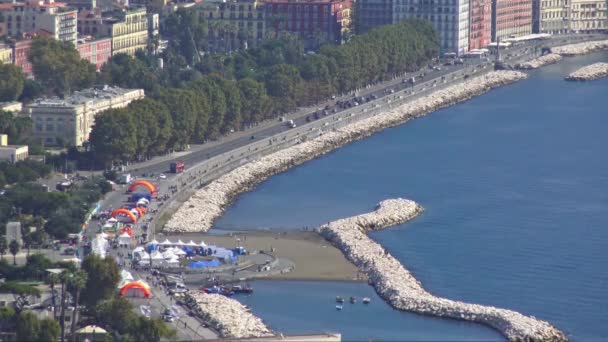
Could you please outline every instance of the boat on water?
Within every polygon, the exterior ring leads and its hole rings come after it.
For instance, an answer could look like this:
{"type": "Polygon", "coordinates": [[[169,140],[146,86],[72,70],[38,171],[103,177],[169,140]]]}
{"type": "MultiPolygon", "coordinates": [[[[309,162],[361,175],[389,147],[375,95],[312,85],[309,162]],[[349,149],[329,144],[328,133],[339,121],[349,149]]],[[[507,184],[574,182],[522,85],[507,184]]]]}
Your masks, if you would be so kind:
{"type": "Polygon", "coordinates": [[[251,286],[247,285],[246,286],[236,285],[237,286],[232,286],[231,291],[235,293],[236,294],[249,294],[253,293],[253,289],[251,286]]]}
{"type": "Polygon", "coordinates": [[[344,299],[342,297],[338,296],[336,298],[336,302],[339,303],[343,303],[344,301],[344,299]]]}
{"type": "Polygon", "coordinates": [[[365,304],[369,304],[371,302],[370,298],[366,297],[362,299],[364,305],[365,304]]]}
{"type": "Polygon", "coordinates": [[[356,297],[351,296],[349,300],[351,304],[352,302],[352,304],[356,303],[356,297]]]}
{"type": "Polygon", "coordinates": [[[225,287],[211,286],[213,287],[206,288],[202,288],[201,291],[202,291],[209,294],[220,294],[229,297],[233,295],[234,293],[233,291],[225,287]]]}
{"type": "Polygon", "coordinates": [[[336,305],[336,309],[339,311],[343,309],[343,306],[341,305],[336,305]]]}

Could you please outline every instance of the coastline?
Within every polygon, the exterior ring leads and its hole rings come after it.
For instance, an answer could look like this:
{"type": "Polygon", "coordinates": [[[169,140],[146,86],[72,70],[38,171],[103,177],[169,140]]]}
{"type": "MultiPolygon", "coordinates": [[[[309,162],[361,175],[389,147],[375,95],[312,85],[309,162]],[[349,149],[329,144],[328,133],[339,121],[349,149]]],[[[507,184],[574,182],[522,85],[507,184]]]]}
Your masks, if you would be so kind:
{"type": "Polygon", "coordinates": [[[565,80],[570,81],[588,81],[600,79],[608,76],[608,63],[599,62],[582,67],[565,77],[565,80]]]}
{"type": "Polygon", "coordinates": [[[377,230],[404,223],[414,218],[423,211],[422,207],[413,201],[402,199],[393,199],[380,202],[376,210],[372,212],[334,221],[320,227],[321,234],[341,250],[357,266],[368,275],[370,283],[384,300],[395,308],[420,314],[439,317],[470,321],[486,325],[500,332],[511,341],[567,341],[565,335],[547,322],[509,310],[451,300],[435,296],[424,290],[421,283],[396,259],[379,244],[366,235],[371,230],[377,230]]]}
{"type": "Polygon", "coordinates": [[[351,124],[345,127],[326,133],[319,137],[273,153],[239,167],[200,189],[181,206],[163,227],[164,233],[185,232],[206,232],[240,194],[253,188],[267,178],[341,147],[351,142],[365,138],[387,128],[400,125],[412,119],[417,118],[446,107],[465,101],[494,89],[526,78],[527,74],[516,71],[492,71],[487,74],[473,78],[438,91],[380,114],[351,124]]]}

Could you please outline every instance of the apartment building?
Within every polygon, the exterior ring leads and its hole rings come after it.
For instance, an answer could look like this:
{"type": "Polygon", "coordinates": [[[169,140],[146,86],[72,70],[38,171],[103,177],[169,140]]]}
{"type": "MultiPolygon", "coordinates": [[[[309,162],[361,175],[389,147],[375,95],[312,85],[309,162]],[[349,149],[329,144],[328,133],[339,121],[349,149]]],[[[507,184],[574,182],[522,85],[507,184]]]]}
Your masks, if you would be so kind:
{"type": "Polygon", "coordinates": [[[264,5],[266,22],[268,26],[267,31],[273,31],[277,33],[284,32],[288,32],[296,34],[304,40],[306,46],[311,47],[315,47],[324,43],[330,43],[339,44],[344,42],[352,30],[351,10],[353,3],[349,0],[310,0],[293,2],[288,0],[267,0],[264,5]]]}
{"type": "Polygon", "coordinates": [[[608,31],[607,4],[606,0],[571,0],[570,25],[570,31],[577,33],[593,33],[604,32],[608,31]]]}
{"type": "Polygon", "coordinates": [[[56,2],[53,0],[27,0],[26,2],[5,4],[0,8],[3,17],[6,23],[6,35],[13,37],[18,37],[25,33],[35,31],[46,31],[53,37],[58,40],[71,42],[75,44],[77,37],[77,10],[70,8],[64,3],[56,2]]]}
{"type": "Polygon", "coordinates": [[[532,33],[532,0],[492,0],[492,40],[494,42],[498,39],[502,40],[507,38],[528,35],[532,33]]]}
{"type": "Polygon", "coordinates": [[[83,35],[90,35],[97,38],[109,37],[111,39],[112,51],[112,56],[121,53],[134,55],[137,50],[147,49],[149,33],[148,15],[145,8],[137,8],[126,10],[118,10],[107,12],[102,12],[99,8],[91,11],[85,10],[81,11],[78,16],[78,32],[83,35]]]}
{"type": "Polygon", "coordinates": [[[470,0],[470,21],[469,44],[469,49],[479,49],[484,48],[491,43],[491,26],[492,22],[491,11],[491,0],[470,0]]]}
{"type": "Polygon", "coordinates": [[[82,58],[87,60],[96,66],[96,70],[99,72],[103,65],[108,62],[112,55],[112,42],[110,38],[103,38],[95,40],[84,38],[78,40],[77,46],[76,48],[82,58]]]}
{"type": "Polygon", "coordinates": [[[563,34],[568,32],[570,24],[569,20],[570,16],[570,4],[571,0],[533,0],[533,33],[563,34]]]}
{"type": "Polygon", "coordinates": [[[66,99],[52,98],[37,99],[32,103],[24,107],[23,114],[31,117],[34,123],[33,135],[44,145],[67,145],[80,146],[89,139],[96,114],[108,109],[125,107],[132,101],[144,98],[144,91],[140,89],[125,89],[107,86],[101,89],[88,89],[75,92],[66,99]]]}
{"type": "Polygon", "coordinates": [[[0,64],[8,64],[13,62],[13,48],[8,45],[0,43],[0,64]]]}
{"type": "Polygon", "coordinates": [[[385,25],[393,24],[393,2],[398,0],[357,0],[357,12],[358,20],[356,29],[358,34],[364,33],[373,28],[385,25]]]}

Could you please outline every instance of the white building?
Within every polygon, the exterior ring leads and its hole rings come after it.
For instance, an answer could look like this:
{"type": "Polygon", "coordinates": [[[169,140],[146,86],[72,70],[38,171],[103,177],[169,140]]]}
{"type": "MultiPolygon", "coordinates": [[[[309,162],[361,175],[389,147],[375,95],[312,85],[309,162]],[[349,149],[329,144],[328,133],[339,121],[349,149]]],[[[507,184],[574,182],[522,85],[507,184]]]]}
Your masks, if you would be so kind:
{"type": "Polygon", "coordinates": [[[577,33],[591,33],[604,32],[608,29],[607,6],[606,0],[572,0],[571,4],[570,21],[570,31],[577,33]]]}
{"type": "Polygon", "coordinates": [[[429,22],[438,31],[440,47],[442,53],[452,53],[463,54],[469,50],[469,17],[470,13],[469,0],[393,0],[393,23],[409,18],[418,18],[429,22]]]}
{"type": "Polygon", "coordinates": [[[124,108],[131,102],[145,97],[143,89],[125,89],[107,86],[102,89],[88,89],[76,92],[67,99],[52,98],[48,99],[38,99],[24,108],[23,114],[31,117],[34,122],[33,135],[46,145],[56,145],[60,144],[80,146],[88,139],[97,113],[114,108],[124,108]]]}
{"type": "Polygon", "coordinates": [[[17,37],[27,32],[37,31],[42,30],[47,32],[58,40],[71,42],[75,44],[77,39],[77,10],[67,7],[65,3],[56,2],[53,0],[28,0],[23,3],[18,3],[6,4],[7,9],[2,12],[5,19],[7,34],[13,37],[17,37]]]}
{"type": "Polygon", "coordinates": [[[27,159],[29,151],[27,144],[24,146],[8,145],[8,136],[5,134],[0,134],[0,161],[7,161],[11,163],[15,163],[15,162],[27,159]]]}
{"type": "Polygon", "coordinates": [[[21,223],[19,222],[8,222],[6,225],[6,236],[5,234],[7,245],[14,240],[18,242],[21,247],[23,245],[21,227],[21,223]]]}
{"type": "Polygon", "coordinates": [[[567,33],[569,28],[569,18],[570,0],[539,0],[540,4],[540,26],[539,33],[560,34],[567,33]]]}
{"type": "Polygon", "coordinates": [[[0,102],[0,111],[11,112],[16,112],[18,113],[22,111],[22,102],[13,101],[11,102],[0,102]]]}

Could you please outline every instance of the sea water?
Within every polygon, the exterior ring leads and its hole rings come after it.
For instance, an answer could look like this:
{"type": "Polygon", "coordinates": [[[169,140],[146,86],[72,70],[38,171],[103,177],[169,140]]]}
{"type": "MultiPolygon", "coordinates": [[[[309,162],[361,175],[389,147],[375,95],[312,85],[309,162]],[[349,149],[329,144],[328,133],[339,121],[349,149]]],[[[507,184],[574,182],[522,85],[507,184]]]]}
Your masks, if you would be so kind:
{"type": "MultiPolygon", "coordinates": [[[[299,229],[370,211],[382,199],[402,197],[417,201],[426,209],[422,216],[407,224],[371,234],[409,269],[431,293],[452,299],[511,309],[551,322],[575,341],[608,341],[608,102],[608,79],[589,82],[566,82],[563,77],[581,66],[599,61],[608,61],[608,53],[602,52],[566,60],[530,73],[530,78],[362,140],[272,178],[241,197],[216,226],[225,229],[299,229]]],[[[256,282],[256,294],[243,300],[274,329],[287,333],[342,332],[344,340],[501,340],[500,334],[476,324],[425,317],[393,310],[374,294],[373,289],[365,284],[304,282],[256,282]],[[335,311],[333,300],[336,295],[372,297],[371,306],[345,304],[344,311],[335,311]]]]}

